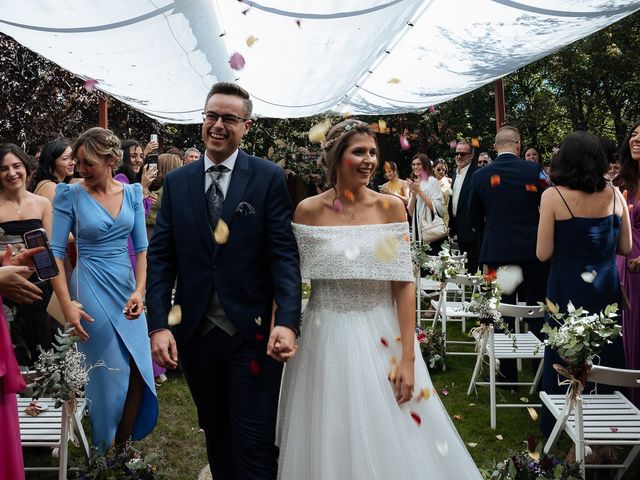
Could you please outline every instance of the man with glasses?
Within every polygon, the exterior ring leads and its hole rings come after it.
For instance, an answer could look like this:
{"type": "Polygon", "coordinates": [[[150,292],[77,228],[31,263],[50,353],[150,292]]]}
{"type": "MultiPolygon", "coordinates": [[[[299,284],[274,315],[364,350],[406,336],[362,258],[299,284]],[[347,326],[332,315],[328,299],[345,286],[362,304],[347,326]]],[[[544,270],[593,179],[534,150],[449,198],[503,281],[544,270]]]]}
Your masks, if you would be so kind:
{"type": "MultiPolygon", "coordinates": [[[[490,269],[497,269],[502,266],[518,266],[522,270],[523,280],[516,291],[509,294],[503,293],[502,299],[503,303],[516,304],[516,299],[529,305],[536,305],[538,301],[544,301],[546,292],[547,272],[547,265],[539,262],[536,256],[536,246],[540,199],[544,186],[540,181],[538,165],[519,158],[521,147],[519,131],[515,127],[505,126],[497,132],[494,145],[498,155],[490,165],[480,168],[473,174],[470,210],[472,228],[480,235],[480,249],[479,262],[490,269]]],[[[517,382],[516,362],[512,360],[502,360],[500,369],[505,382],[517,382]]],[[[528,321],[531,332],[540,337],[542,319],[528,321]]],[[[513,319],[507,319],[510,329],[514,331],[513,319]]]]}
{"type": "Polygon", "coordinates": [[[275,444],[276,415],[283,363],[295,353],[301,306],[301,278],[297,245],[291,226],[291,207],[283,169],[273,163],[247,154],[237,147],[251,126],[252,103],[247,92],[234,83],[216,83],[206,98],[202,134],[206,150],[202,158],[171,172],[165,177],[162,202],[148,252],[147,308],[153,356],[157,363],[168,368],[176,368],[179,357],[197,408],[199,423],[205,434],[209,464],[214,479],[276,479],[278,450],[275,444]],[[181,316],[172,315],[174,329],[168,330],[172,288],[177,278],[175,304],[181,306],[181,316]]]}
{"type": "Polygon", "coordinates": [[[483,152],[479,154],[477,163],[479,167],[482,167],[488,165],[492,163],[492,160],[488,152],[483,152]]]}
{"type": "Polygon", "coordinates": [[[452,199],[449,203],[449,212],[451,235],[456,235],[458,244],[460,250],[467,253],[467,268],[469,272],[475,273],[478,267],[478,242],[476,233],[472,229],[469,212],[469,203],[472,175],[478,167],[474,161],[474,148],[468,141],[462,141],[457,144],[455,157],[456,167],[453,173],[452,199]]]}

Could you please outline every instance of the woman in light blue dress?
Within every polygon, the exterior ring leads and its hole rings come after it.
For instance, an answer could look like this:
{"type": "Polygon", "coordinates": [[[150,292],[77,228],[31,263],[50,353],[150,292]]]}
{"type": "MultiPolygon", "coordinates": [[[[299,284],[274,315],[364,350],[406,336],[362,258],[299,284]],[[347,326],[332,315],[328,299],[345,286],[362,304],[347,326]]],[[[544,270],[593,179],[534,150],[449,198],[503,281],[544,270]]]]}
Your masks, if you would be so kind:
{"type": "Polygon", "coordinates": [[[52,246],[61,274],[52,281],[66,320],[81,339],[78,347],[86,355],[88,365],[103,360],[107,366],[93,369],[86,387],[92,431],[92,443],[99,448],[122,445],[130,439],[137,440],[149,434],[156,424],[158,411],[146,322],[143,310],[143,297],[146,280],[146,253],[147,243],[141,185],[124,185],[114,180],[112,174],[122,156],[119,139],[110,131],[102,128],[92,128],[80,136],[73,146],[72,152],[83,180],[75,184],[58,184],[54,200],[52,246]],[[70,293],[64,277],[63,259],[70,231],[77,237],[78,261],[72,275],[70,293]],[[127,245],[128,236],[131,235],[137,257],[135,276],[131,268],[127,245]],[[82,308],[72,303],[77,299],[82,308]]]}

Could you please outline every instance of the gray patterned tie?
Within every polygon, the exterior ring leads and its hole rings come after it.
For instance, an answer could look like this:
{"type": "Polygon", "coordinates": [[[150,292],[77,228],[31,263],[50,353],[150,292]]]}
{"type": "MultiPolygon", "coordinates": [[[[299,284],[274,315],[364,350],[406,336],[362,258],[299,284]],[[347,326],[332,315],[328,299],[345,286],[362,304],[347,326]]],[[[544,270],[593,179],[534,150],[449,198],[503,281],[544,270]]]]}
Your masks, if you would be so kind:
{"type": "Polygon", "coordinates": [[[213,165],[206,170],[206,172],[211,178],[211,184],[205,194],[207,205],[208,215],[210,223],[212,229],[215,229],[221,214],[224,200],[224,196],[219,184],[218,181],[223,173],[230,170],[224,165],[213,165]]]}

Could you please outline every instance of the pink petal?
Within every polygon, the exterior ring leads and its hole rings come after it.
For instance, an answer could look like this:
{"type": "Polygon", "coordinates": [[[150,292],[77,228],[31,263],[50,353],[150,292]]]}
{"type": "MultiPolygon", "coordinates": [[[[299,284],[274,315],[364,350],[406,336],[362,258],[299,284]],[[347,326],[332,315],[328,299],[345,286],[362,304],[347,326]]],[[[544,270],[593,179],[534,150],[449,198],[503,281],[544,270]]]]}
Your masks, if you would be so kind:
{"type": "Polygon", "coordinates": [[[426,171],[422,170],[420,174],[421,178],[425,181],[429,180],[428,179],[428,175],[426,171]]]}
{"type": "Polygon", "coordinates": [[[245,60],[244,58],[241,54],[236,52],[236,53],[232,54],[229,60],[229,63],[232,69],[238,71],[243,69],[245,65],[245,60]]]}
{"type": "Polygon", "coordinates": [[[84,81],[84,85],[85,89],[89,92],[92,92],[96,87],[96,86],[98,83],[98,81],[93,79],[87,79],[84,81]]]}
{"type": "Polygon", "coordinates": [[[449,145],[451,149],[455,149],[457,146],[457,142],[455,139],[451,141],[450,140],[449,145]]]}
{"type": "Polygon", "coordinates": [[[431,113],[435,113],[435,107],[432,105],[428,107],[428,111],[431,113]]]}
{"type": "Polygon", "coordinates": [[[618,430],[618,427],[610,427],[610,431],[614,433],[618,432],[619,428],[618,430]]]}
{"type": "Polygon", "coordinates": [[[442,394],[445,396],[448,396],[449,393],[448,388],[447,390],[446,388],[442,390],[442,394]]]}
{"type": "Polygon", "coordinates": [[[338,199],[336,199],[333,203],[333,210],[337,213],[341,213],[343,209],[342,202],[338,199]]]}
{"type": "Polygon", "coordinates": [[[411,146],[409,142],[404,135],[401,134],[399,137],[400,146],[401,150],[405,151],[410,149],[411,146]]]}

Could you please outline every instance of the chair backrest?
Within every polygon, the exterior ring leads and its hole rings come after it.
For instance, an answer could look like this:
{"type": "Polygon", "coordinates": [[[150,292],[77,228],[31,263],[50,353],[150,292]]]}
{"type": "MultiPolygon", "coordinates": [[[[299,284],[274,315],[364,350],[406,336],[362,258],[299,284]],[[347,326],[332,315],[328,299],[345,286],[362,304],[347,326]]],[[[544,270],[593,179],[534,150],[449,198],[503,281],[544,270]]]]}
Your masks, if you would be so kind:
{"type": "Polygon", "coordinates": [[[500,303],[497,310],[505,316],[525,319],[532,318],[539,318],[544,317],[545,313],[538,305],[533,306],[529,305],[517,305],[504,303],[500,303]]]}
{"type": "Polygon", "coordinates": [[[466,275],[459,275],[447,280],[447,282],[463,286],[478,286],[483,280],[482,276],[466,275]]]}
{"type": "Polygon", "coordinates": [[[594,365],[593,366],[587,379],[591,382],[610,385],[632,387],[639,387],[640,374],[640,370],[634,370],[620,369],[602,366],[594,365]]]}

